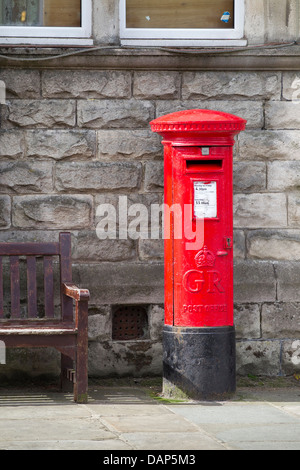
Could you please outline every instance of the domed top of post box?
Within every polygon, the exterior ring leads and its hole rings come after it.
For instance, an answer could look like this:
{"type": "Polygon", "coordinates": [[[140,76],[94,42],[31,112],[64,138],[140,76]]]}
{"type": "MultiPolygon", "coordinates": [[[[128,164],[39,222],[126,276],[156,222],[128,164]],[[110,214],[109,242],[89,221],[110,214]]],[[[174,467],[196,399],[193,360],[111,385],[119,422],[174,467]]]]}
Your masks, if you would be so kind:
{"type": "Polygon", "coordinates": [[[191,109],[172,113],[158,118],[150,122],[152,131],[160,134],[168,141],[174,142],[176,145],[185,144],[188,142],[196,140],[195,144],[199,144],[198,139],[206,143],[210,142],[213,144],[220,145],[225,143],[233,145],[233,137],[246,128],[247,121],[237,116],[223,112],[201,109],[191,109]]]}

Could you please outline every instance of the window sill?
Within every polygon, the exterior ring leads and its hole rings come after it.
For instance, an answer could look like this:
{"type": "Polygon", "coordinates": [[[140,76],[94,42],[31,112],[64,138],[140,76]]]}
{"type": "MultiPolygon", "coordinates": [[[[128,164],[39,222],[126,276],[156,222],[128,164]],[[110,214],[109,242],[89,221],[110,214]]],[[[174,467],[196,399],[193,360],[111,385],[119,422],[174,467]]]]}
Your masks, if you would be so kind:
{"type": "Polygon", "coordinates": [[[59,46],[63,47],[72,46],[92,46],[94,43],[92,39],[80,38],[49,38],[15,37],[0,37],[0,46],[13,45],[35,46],[34,45],[49,47],[50,46],[59,46]]]}
{"type": "Polygon", "coordinates": [[[242,47],[247,45],[247,40],[243,39],[201,39],[203,40],[195,39],[180,40],[168,39],[121,39],[121,46],[132,46],[155,47],[165,46],[170,47],[229,47],[242,47]]]}

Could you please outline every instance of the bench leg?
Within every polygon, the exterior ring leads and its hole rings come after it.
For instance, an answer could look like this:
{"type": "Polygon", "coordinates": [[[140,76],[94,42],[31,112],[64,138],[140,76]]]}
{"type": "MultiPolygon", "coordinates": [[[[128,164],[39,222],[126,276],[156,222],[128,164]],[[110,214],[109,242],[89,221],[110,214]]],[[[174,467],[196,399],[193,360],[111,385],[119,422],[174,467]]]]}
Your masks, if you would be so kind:
{"type": "Polygon", "coordinates": [[[77,350],[76,353],[76,381],[74,387],[74,400],[79,403],[87,403],[88,399],[88,301],[79,301],[76,307],[78,310],[77,314],[78,322],[77,350]]]}

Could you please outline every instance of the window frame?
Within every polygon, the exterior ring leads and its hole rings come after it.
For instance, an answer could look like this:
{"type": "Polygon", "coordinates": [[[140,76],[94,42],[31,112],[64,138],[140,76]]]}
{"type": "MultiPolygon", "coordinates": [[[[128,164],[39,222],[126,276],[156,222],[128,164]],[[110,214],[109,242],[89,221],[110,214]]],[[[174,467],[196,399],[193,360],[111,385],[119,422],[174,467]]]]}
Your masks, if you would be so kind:
{"type": "Polygon", "coordinates": [[[0,44],[40,44],[83,45],[89,45],[93,44],[93,40],[91,39],[92,31],[92,0],[82,0],[81,5],[81,27],[60,27],[38,26],[0,26],[0,44]]]}
{"type": "Polygon", "coordinates": [[[198,43],[204,45],[213,45],[218,43],[222,44],[228,41],[229,44],[234,45],[234,40],[236,40],[236,45],[243,45],[247,42],[243,40],[244,34],[245,4],[245,0],[234,0],[234,28],[226,29],[222,28],[218,29],[214,28],[206,29],[196,29],[148,28],[126,28],[126,0],[119,0],[120,22],[120,38],[123,45],[145,44],[150,45],[179,45],[189,43],[193,45],[198,43]]]}

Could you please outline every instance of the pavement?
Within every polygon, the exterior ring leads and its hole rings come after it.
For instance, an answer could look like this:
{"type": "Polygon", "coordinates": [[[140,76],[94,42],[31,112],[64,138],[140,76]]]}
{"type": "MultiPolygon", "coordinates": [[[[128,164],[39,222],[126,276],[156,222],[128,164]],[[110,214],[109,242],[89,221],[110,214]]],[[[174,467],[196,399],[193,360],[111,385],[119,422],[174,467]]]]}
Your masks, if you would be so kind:
{"type": "Polygon", "coordinates": [[[22,388],[0,387],[0,450],[90,450],[115,451],[104,453],[103,458],[120,458],[121,453],[140,451],[171,451],[179,454],[183,451],[217,450],[300,450],[300,382],[292,386],[277,387],[269,386],[239,387],[234,397],[227,401],[199,402],[195,401],[177,402],[162,399],[157,392],[157,386],[145,385],[139,383],[121,384],[91,384],[89,388],[89,403],[80,405],[73,402],[72,394],[58,392],[55,388],[40,387],[22,388]]]}

